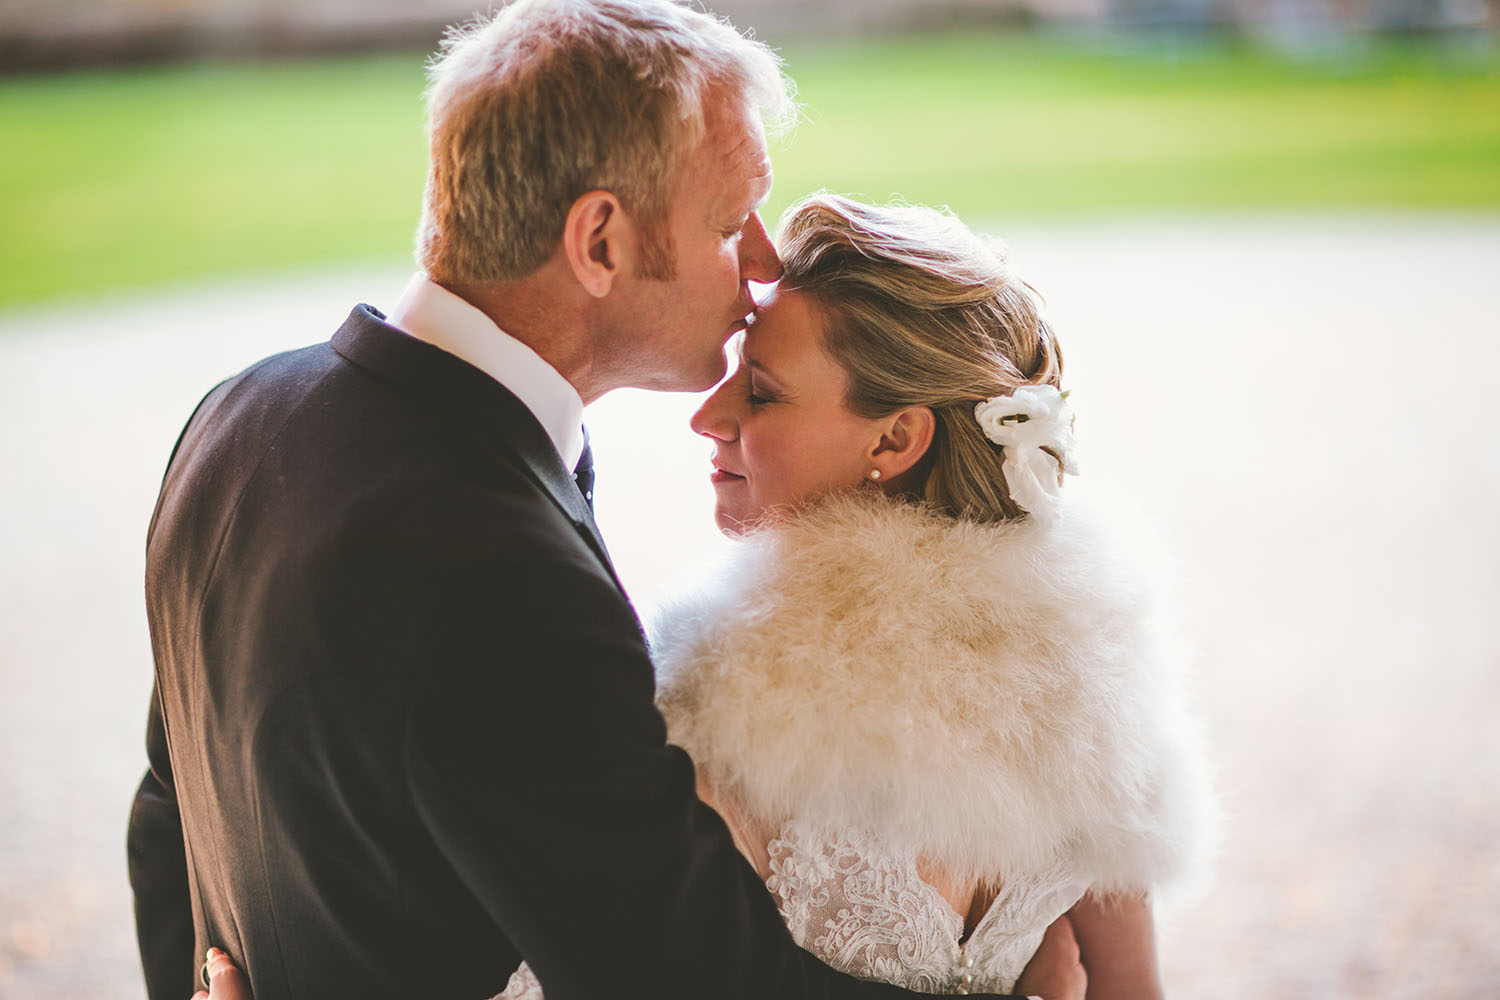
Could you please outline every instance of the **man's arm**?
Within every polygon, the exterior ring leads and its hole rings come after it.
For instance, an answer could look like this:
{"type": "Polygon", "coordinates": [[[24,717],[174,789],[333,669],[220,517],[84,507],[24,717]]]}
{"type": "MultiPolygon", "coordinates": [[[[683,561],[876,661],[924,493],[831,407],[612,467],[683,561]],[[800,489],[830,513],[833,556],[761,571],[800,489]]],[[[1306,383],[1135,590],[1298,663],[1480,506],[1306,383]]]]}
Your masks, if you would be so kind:
{"type": "Polygon", "coordinates": [[[149,997],[180,1000],[194,989],[194,932],[182,827],[173,782],[159,695],[154,684],[147,730],[148,769],[138,789],[130,815],[127,838],[129,875],[134,897],[138,941],[149,997]]]}
{"type": "Polygon", "coordinates": [[[795,945],[764,887],[736,849],[724,823],[695,795],[693,769],[685,753],[665,744],[665,727],[653,704],[653,675],[631,611],[586,553],[536,547],[454,582],[463,597],[436,631],[431,660],[413,697],[406,735],[407,775],[415,802],[433,838],[483,906],[525,957],[553,1000],[583,1000],[648,989],[656,997],[786,998],[902,997],[906,991],[844,977],[795,945]]]}

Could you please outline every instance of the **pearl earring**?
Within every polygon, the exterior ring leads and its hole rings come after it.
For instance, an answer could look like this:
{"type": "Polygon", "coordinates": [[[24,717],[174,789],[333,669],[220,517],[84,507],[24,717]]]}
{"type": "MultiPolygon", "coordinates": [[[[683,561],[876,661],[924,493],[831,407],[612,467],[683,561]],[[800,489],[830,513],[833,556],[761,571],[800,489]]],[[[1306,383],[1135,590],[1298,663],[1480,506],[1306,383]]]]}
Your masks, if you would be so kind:
{"type": "Polygon", "coordinates": [[[878,469],[873,469],[869,474],[869,478],[872,480],[879,480],[881,477],[881,471],[878,469]]]}

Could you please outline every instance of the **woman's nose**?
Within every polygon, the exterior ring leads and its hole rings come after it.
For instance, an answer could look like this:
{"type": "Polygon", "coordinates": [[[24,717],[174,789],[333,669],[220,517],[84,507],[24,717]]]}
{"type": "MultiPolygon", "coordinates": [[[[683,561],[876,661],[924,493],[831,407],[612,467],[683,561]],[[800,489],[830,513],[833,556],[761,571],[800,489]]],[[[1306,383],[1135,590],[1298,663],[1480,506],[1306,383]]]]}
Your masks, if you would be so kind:
{"type": "Polygon", "coordinates": [[[695,433],[721,441],[731,441],[737,438],[737,422],[734,416],[732,404],[735,383],[740,380],[741,373],[737,370],[719,386],[690,418],[690,427],[695,433]]]}

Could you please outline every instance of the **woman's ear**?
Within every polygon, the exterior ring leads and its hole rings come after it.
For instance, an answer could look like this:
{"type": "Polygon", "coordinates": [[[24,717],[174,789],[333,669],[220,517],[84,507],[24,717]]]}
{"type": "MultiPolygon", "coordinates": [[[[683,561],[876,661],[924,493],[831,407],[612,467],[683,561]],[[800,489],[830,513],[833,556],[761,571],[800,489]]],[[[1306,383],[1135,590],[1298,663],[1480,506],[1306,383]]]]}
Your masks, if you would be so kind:
{"type": "Polygon", "coordinates": [[[900,411],[886,419],[880,438],[870,456],[872,469],[880,471],[879,479],[887,483],[913,468],[927,452],[934,439],[936,418],[928,406],[913,406],[900,411]]]}
{"type": "Polygon", "coordinates": [[[621,269],[621,257],[633,227],[615,195],[605,190],[594,190],[581,195],[571,206],[565,221],[562,240],[563,254],[573,274],[590,296],[601,299],[608,294],[621,269]]]}

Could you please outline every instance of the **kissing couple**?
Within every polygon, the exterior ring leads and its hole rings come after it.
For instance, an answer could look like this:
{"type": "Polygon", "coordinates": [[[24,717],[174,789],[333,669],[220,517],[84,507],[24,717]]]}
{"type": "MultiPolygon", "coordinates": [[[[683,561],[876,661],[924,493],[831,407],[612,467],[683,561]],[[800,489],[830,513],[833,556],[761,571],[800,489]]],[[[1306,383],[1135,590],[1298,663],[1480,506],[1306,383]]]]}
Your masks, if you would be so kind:
{"type": "Polygon", "coordinates": [[[1107,518],[1060,487],[1077,464],[1057,338],[1006,257],[944,213],[815,194],[787,212],[774,245],[757,212],[773,182],[764,136],[792,115],[787,82],[773,53],[715,19],[668,0],[521,0],[451,39],[430,72],[430,168],[417,247],[421,270],[387,315],[360,304],[327,343],[269,358],[214,388],[194,412],[172,454],[149,533],[146,590],[157,676],[147,731],[149,766],[130,817],[129,860],[141,952],[151,1000],[185,1000],[204,975],[216,998],[302,998],[868,998],[951,993],[1158,998],[1152,898],[1195,858],[1206,798],[1197,748],[1176,692],[1175,655],[1137,561],[1107,518]],[[717,524],[743,542],[711,586],[675,602],[644,634],[595,525],[584,405],[619,387],[698,392],[719,384],[691,422],[712,444],[717,524]],[[725,344],[739,334],[737,367],[726,379],[725,344]],[[748,282],[780,282],[758,308],[748,282]]]}

